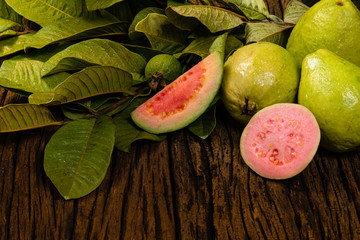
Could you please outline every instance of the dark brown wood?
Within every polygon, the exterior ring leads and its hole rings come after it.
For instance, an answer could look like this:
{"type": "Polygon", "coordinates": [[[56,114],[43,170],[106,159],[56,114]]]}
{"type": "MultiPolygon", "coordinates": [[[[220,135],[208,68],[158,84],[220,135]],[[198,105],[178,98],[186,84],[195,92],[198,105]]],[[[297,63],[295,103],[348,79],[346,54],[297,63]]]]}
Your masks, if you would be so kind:
{"type": "MultiPolygon", "coordinates": [[[[219,106],[217,127],[208,139],[202,140],[183,130],[170,134],[166,140],[160,143],[144,141],[134,144],[130,153],[114,152],[111,164],[104,181],[99,188],[84,198],[66,201],[59,194],[46,175],[43,169],[43,154],[45,146],[56,128],[47,128],[15,133],[0,135],[0,239],[166,239],[360,239],[360,166],[359,151],[337,154],[320,149],[311,163],[302,173],[292,179],[281,181],[268,180],[258,176],[247,167],[240,156],[239,143],[242,126],[231,119],[223,108],[219,106]]],[[[0,105],[24,101],[26,100],[2,89],[0,95],[0,105]]],[[[281,15],[286,2],[268,1],[271,12],[281,15]]]]}

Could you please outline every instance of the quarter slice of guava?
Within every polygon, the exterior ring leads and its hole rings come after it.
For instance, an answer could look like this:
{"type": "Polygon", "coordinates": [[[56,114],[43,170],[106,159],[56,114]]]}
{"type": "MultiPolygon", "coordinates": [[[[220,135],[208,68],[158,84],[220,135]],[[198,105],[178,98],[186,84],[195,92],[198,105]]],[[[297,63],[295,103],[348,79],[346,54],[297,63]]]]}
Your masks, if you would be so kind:
{"type": "Polygon", "coordinates": [[[215,51],[190,69],[160,91],[144,103],[134,110],[131,114],[132,119],[136,125],[148,132],[158,134],[175,131],[185,127],[202,115],[212,102],[220,87],[222,78],[223,68],[223,61],[220,53],[215,51]]]}

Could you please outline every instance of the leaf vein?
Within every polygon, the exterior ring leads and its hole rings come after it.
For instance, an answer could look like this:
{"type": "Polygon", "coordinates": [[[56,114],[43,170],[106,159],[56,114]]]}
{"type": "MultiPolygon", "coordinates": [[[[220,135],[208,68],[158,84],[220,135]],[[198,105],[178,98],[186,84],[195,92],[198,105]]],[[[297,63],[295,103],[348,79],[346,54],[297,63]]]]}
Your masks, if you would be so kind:
{"type": "Polygon", "coordinates": [[[54,10],[59,12],[69,17],[75,17],[65,12],[58,8],[57,8],[54,6],[42,0],[37,0],[47,6],[53,8],[54,10]]]}

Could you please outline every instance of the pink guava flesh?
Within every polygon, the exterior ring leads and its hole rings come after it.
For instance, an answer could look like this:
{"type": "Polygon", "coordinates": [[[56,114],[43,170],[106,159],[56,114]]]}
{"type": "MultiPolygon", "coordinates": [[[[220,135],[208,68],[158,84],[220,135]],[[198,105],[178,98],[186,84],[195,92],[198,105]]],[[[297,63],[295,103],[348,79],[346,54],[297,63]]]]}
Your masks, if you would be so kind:
{"type": "Polygon", "coordinates": [[[318,148],[320,141],[320,128],[313,114],[306,108],[298,104],[290,103],[280,103],[272,105],[261,110],[252,117],[250,121],[244,129],[240,141],[240,148],[242,157],[248,166],[259,175],[266,178],[275,179],[285,179],[293,177],[305,169],[313,158],[318,148]]]}

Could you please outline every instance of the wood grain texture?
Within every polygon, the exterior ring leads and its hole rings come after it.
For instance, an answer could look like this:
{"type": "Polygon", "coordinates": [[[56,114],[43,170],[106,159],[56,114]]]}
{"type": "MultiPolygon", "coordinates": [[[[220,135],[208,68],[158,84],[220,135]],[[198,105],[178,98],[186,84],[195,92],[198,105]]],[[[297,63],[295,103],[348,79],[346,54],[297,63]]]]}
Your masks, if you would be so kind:
{"type": "MultiPolygon", "coordinates": [[[[134,144],[130,153],[114,152],[111,164],[104,180],[97,190],[82,199],[65,201],[59,194],[46,175],[43,169],[43,151],[56,127],[0,135],[0,239],[170,239],[360,239],[360,151],[336,154],[320,149],[311,163],[302,173],[289,180],[280,181],[268,180],[258,176],[246,166],[241,157],[238,144],[243,127],[229,117],[223,108],[219,106],[217,127],[208,139],[202,140],[183,130],[170,134],[166,140],[160,143],[143,141],[134,144]]],[[[13,93],[0,89],[0,105],[26,101],[13,93]]],[[[286,2],[270,1],[268,5],[272,13],[281,12],[286,2]]]]}

